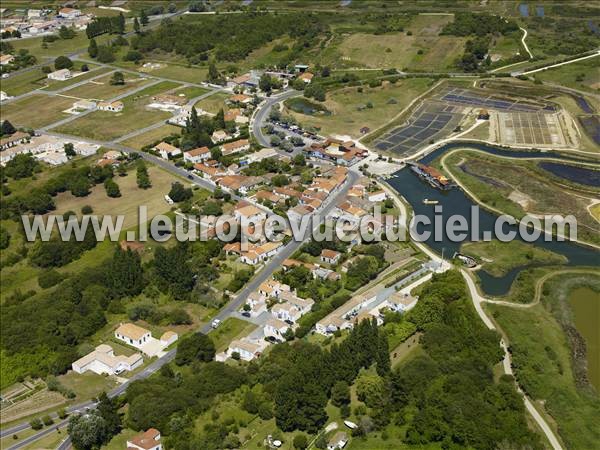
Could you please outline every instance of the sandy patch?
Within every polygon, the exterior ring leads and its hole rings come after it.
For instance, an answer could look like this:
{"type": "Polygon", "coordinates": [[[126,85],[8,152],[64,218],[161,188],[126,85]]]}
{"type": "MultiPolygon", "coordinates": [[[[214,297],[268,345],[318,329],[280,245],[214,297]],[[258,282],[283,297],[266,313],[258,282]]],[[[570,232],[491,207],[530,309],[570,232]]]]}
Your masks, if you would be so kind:
{"type": "Polygon", "coordinates": [[[508,199],[516,203],[522,207],[526,211],[530,209],[530,207],[534,202],[531,197],[530,197],[524,193],[517,190],[513,190],[508,197],[508,199]]]}

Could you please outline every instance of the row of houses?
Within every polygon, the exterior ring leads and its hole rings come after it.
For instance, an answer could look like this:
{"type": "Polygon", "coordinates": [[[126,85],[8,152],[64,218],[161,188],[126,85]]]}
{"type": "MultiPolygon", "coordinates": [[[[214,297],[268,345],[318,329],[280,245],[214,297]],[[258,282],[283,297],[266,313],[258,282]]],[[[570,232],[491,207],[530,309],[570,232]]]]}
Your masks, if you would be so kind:
{"type": "Polygon", "coordinates": [[[317,159],[329,161],[337,165],[344,166],[351,166],[359,162],[363,159],[368,156],[368,150],[357,147],[354,141],[343,141],[333,138],[329,138],[322,142],[316,142],[305,148],[304,150],[309,157],[317,159]]]}
{"type": "Polygon", "coordinates": [[[31,154],[37,159],[51,165],[58,165],[66,163],[69,159],[65,153],[64,146],[67,143],[72,143],[75,153],[81,156],[89,156],[95,154],[100,147],[99,145],[76,141],[68,141],[64,139],[51,136],[31,136],[27,133],[18,131],[0,140],[0,165],[4,166],[18,154],[31,154]]]}
{"type": "Polygon", "coordinates": [[[52,17],[53,10],[47,8],[41,9],[28,9],[26,15],[2,18],[0,26],[0,33],[19,31],[23,37],[34,36],[56,32],[63,26],[72,27],[78,30],[84,30],[93,19],[93,15],[83,14],[81,10],[75,8],[63,7],[52,17]]]}

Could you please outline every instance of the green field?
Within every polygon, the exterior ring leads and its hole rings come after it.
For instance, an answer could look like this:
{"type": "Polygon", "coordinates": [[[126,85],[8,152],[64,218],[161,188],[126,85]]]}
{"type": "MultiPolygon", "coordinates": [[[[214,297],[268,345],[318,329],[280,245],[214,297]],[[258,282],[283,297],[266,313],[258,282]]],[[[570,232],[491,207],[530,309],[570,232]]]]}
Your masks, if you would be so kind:
{"type": "Polygon", "coordinates": [[[149,81],[129,74],[125,74],[125,85],[111,85],[110,82],[112,74],[96,79],[80,86],[67,90],[63,94],[84,99],[99,100],[108,100],[126,92],[149,83],[149,81]]]}
{"type": "Polygon", "coordinates": [[[157,63],[162,65],[160,68],[152,69],[142,67],[142,65],[136,65],[135,63],[118,60],[113,64],[123,68],[140,72],[140,74],[146,74],[185,82],[196,83],[205,82],[208,70],[206,67],[188,67],[184,62],[173,62],[171,55],[165,54],[163,59],[153,56],[143,60],[143,63],[157,63]]]}
{"type": "Polygon", "coordinates": [[[35,94],[2,106],[1,115],[1,120],[8,120],[15,126],[37,128],[49,125],[71,115],[61,112],[71,107],[75,99],[58,96],[50,96],[42,94],[35,94]]]}
{"type": "Polygon", "coordinates": [[[160,127],[135,136],[126,140],[121,142],[124,145],[133,148],[140,151],[144,146],[149,145],[171,134],[181,134],[181,128],[173,125],[165,124],[160,127]]]}
{"type": "Polygon", "coordinates": [[[600,56],[561,66],[532,74],[532,75],[543,81],[577,89],[586,90],[592,92],[600,92],[600,56]]]}
{"type": "MultiPolygon", "coordinates": [[[[21,49],[26,49],[38,59],[38,63],[53,62],[55,57],[72,53],[79,50],[86,50],[89,44],[88,39],[84,31],[78,31],[76,35],[73,39],[59,39],[53,42],[49,42],[46,49],[42,48],[42,37],[29,38],[12,41],[11,43],[16,52],[21,49]]],[[[98,44],[102,44],[115,37],[107,34],[96,38],[98,44]]]]}
{"type": "Polygon", "coordinates": [[[231,94],[219,92],[199,101],[195,105],[195,107],[203,110],[212,114],[216,114],[220,109],[225,109],[225,102],[231,95],[231,94]]]}
{"type": "Polygon", "coordinates": [[[313,116],[287,111],[303,125],[320,128],[323,135],[334,134],[350,135],[355,138],[361,137],[360,129],[365,126],[373,130],[385,124],[404,109],[413,99],[429,88],[431,83],[429,79],[416,78],[412,79],[401,80],[394,84],[389,83],[377,88],[361,87],[363,92],[359,92],[359,88],[353,87],[344,88],[329,92],[323,105],[332,115],[317,115],[313,116]],[[372,108],[366,107],[370,101],[372,108]]]}
{"type": "Polygon", "coordinates": [[[97,111],[57,128],[57,132],[101,140],[112,140],[130,132],[169,118],[171,114],[167,112],[155,110],[147,110],[145,106],[151,102],[151,97],[157,94],[166,92],[178,86],[174,82],[160,82],[122,100],[124,107],[123,112],[115,113],[104,111],[97,111]]]}
{"type": "Polygon", "coordinates": [[[566,274],[554,277],[547,281],[543,290],[542,303],[530,308],[514,308],[498,305],[486,305],[485,308],[491,312],[494,319],[506,334],[510,343],[516,375],[520,385],[537,402],[544,402],[544,408],[557,424],[558,432],[565,444],[565,448],[581,449],[592,448],[600,441],[600,430],[594,424],[600,415],[600,399],[597,393],[580,383],[573,367],[570,345],[574,341],[566,336],[562,323],[568,326],[571,322],[571,313],[567,298],[570,292],[582,286],[593,284],[597,289],[600,284],[600,277],[589,274],[566,274]]]}
{"type": "Polygon", "coordinates": [[[245,336],[254,330],[257,326],[253,324],[237,318],[228,318],[220,324],[218,328],[211,332],[210,336],[214,343],[217,351],[224,351],[232,340],[245,336]]]}
{"type": "Polygon", "coordinates": [[[522,266],[531,265],[550,265],[563,264],[567,262],[567,258],[552,252],[548,250],[515,240],[508,242],[493,241],[464,243],[461,247],[461,252],[468,255],[478,258],[482,263],[482,269],[495,277],[500,277],[506,275],[511,269],[522,266]]]}

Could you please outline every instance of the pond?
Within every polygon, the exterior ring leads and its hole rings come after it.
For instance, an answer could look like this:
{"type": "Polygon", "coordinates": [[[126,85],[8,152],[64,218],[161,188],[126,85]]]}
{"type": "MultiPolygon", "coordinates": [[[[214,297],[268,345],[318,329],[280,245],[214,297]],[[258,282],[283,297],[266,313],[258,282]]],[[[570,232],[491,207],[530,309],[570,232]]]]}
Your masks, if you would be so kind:
{"type": "Polygon", "coordinates": [[[593,114],[594,110],[584,97],[576,95],[573,97],[575,101],[582,111],[586,113],[587,114],[593,114]]]}
{"type": "Polygon", "coordinates": [[[598,116],[590,116],[586,117],[579,117],[578,119],[584,128],[586,132],[590,135],[596,144],[600,145],[600,120],[598,116]]]}
{"type": "Polygon", "coordinates": [[[596,292],[590,288],[586,287],[580,287],[570,292],[568,299],[570,305],[573,312],[575,327],[585,340],[587,349],[586,353],[588,368],[588,376],[591,383],[598,390],[600,390],[600,293],[596,292]]]}
{"type": "Polygon", "coordinates": [[[285,105],[293,111],[299,113],[307,115],[331,115],[331,112],[321,105],[312,102],[304,98],[300,97],[295,97],[285,101],[285,105]]]}
{"type": "Polygon", "coordinates": [[[553,162],[544,161],[538,164],[539,167],[557,176],[576,183],[589,186],[600,187],[600,170],[590,169],[578,166],[569,165],[553,162]]]}
{"type": "Polygon", "coordinates": [[[528,17],[529,15],[529,6],[526,4],[520,4],[519,7],[519,11],[522,17],[528,17]]]}
{"type": "MultiPolygon", "coordinates": [[[[443,222],[453,215],[465,217],[470,227],[471,223],[471,207],[476,205],[461,189],[441,191],[432,187],[418,177],[410,170],[405,168],[397,172],[388,182],[395,190],[401,194],[411,206],[415,214],[425,215],[434,223],[434,216],[441,216],[443,222]],[[423,199],[436,200],[443,206],[443,214],[435,214],[433,206],[423,204],[423,199]]],[[[598,266],[600,259],[600,252],[592,248],[567,241],[560,242],[555,240],[545,241],[543,234],[539,239],[531,244],[564,256],[568,259],[567,265],[588,266],[598,266]]],[[[555,152],[535,153],[523,151],[512,151],[481,144],[454,142],[440,147],[420,160],[421,163],[428,164],[449,150],[456,148],[475,149],[494,154],[516,157],[562,157],[555,152]]],[[[505,295],[509,290],[514,280],[521,271],[530,266],[515,268],[502,277],[494,277],[482,271],[478,272],[481,289],[485,294],[498,296],[505,295]]],[[[438,254],[444,253],[445,257],[450,258],[454,253],[460,251],[461,242],[453,242],[443,232],[440,240],[434,239],[433,232],[431,237],[424,242],[438,254]]],[[[480,208],[478,215],[479,222],[478,239],[481,240],[484,232],[489,231],[493,232],[497,216],[480,208]]],[[[505,226],[504,231],[517,230],[517,226],[505,226]]],[[[561,158],[566,161],[577,162],[566,158],[561,158]]]]}

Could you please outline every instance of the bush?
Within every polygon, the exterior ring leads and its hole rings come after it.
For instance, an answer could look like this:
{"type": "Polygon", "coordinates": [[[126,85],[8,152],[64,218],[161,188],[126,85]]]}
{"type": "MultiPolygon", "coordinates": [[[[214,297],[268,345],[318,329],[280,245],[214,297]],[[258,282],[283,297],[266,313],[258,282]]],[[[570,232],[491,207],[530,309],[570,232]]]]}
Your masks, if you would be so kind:
{"type": "Polygon", "coordinates": [[[53,424],[54,423],[53,419],[48,415],[46,415],[42,417],[42,422],[43,420],[44,425],[48,426],[53,424]]]}
{"type": "Polygon", "coordinates": [[[38,284],[42,289],[46,289],[54,286],[60,283],[64,279],[63,275],[54,269],[50,269],[41,273],[38,277],[38,284]]]}
{"type": "Polygon", "coordinates": [[[73,67],[73,63],[68,57],[64,56],[60,56],[55,59],[54,64],[55,70],[67,69],[71,69],[73,67]]]}
{"type": "Polygon", "coordinates": [[[32,429],[35,430],[39,430],[43,428],[43,424],[42,421],[38,418],[33,418],[29,423],[32,429]]]}
{"type": "Polygon", "coordinates": [[[81,213],[85,215],[88,215],[93,213],[93,208],[89,205],[84,205],[81,209],[81,213]]]}

